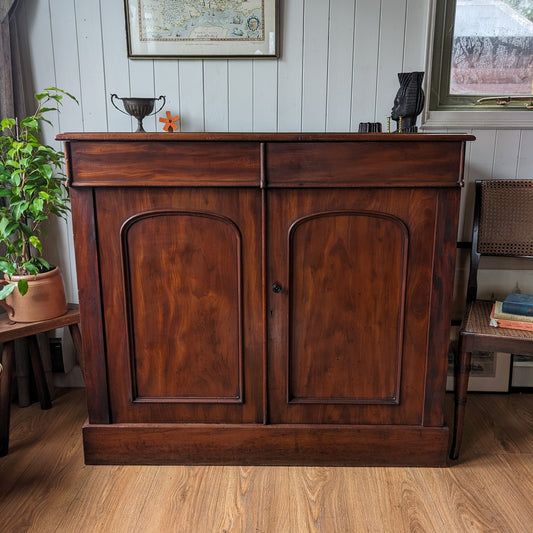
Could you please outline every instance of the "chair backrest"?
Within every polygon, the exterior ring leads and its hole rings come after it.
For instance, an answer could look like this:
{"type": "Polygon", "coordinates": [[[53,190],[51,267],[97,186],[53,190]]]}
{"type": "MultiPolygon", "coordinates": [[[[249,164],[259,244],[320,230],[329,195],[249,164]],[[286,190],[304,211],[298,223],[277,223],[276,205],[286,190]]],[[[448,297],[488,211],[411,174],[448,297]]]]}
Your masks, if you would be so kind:
{"type": "Polygon", "coordinates": [[[476,180],[475,185],[475,198],[470,269],[467,294],[467,302],[474,300],[477,294],[477,272],[481,256],[486,255],[508,257],[526,257],[533,258],[533,180],[525,180],[491,179],[489,180],[476,180]]]}

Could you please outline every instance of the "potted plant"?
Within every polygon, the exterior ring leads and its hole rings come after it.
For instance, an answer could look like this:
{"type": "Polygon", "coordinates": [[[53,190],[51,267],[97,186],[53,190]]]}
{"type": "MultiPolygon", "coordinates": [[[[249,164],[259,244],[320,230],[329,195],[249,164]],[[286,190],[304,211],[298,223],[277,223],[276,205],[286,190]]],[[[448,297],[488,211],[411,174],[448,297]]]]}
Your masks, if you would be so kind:
{"type": "Polygon", "coordinates": [[[41,123],[53,124],[44,115],[58,110],[64,95],[78,102],[73,96],[63,90],[51,87],[36,95],[37,105],[34,113],[20,121],[13,118],[4,118],[0,123],[0,203],[0,270],[5,276],[0,282],[0,304],[7,309],[11,319],[18,322],[30,322],[59,316],[67,311],[62,279],[58,268],[50,265],[42,255],[42,236],[46,234],[46,223],[53,215],[64,219],[69,211],[69,197],[63,173],[64,153],[40,142],[39,137],[41,123]],[[58,300],[54,297],[59,291],[58,300]]]}

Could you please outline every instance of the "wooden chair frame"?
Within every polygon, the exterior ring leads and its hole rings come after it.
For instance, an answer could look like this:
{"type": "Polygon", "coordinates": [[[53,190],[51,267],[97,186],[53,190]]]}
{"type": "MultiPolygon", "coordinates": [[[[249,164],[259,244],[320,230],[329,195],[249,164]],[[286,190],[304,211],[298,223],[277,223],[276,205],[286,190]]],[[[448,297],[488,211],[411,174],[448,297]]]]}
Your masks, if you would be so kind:
{"type": "Polygon", "coordinates": [[[469,277],[467,291],[465,314],[460,328],[458,347],[455,357],[455,408],[453,438],[450,457],[457,460],[462,440],[468,383],[471,364],[471,355],[473,351],[486,351],[512,353],[533,357],[533,332],[492,327],[488,324],[493,302],[484,300],[477,300],[478,283],[477,278],[481,256],[519,257],[533,259],[533,180],[477,180],[475,184],[476,188],[469,277]],[[512,239],[504,239],[489,228],[499,228],[510,235],[517,235],[512,239]],[[491,203],[489,199],[491,194],[498,195],[491,203]]]}

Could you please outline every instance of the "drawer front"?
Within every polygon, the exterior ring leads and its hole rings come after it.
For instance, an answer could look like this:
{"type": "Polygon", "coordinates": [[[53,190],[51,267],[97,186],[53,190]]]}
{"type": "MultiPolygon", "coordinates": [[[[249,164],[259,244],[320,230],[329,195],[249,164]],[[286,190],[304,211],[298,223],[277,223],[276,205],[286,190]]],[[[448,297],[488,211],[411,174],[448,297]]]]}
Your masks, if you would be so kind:
{"type": "Polygon", "coordinates": [[[218,142],[70,142],[69,162],[73,186],[235,186],[258,186],[260,182],[260,151],[258,143],[248,142],[238,143],[218,142]]]}
{"type": "Polygon", "coordinates": [[[462,180],[462,150],[457,149],[459,142],[411,142],[386,141],[382,142],[331,142],[271,143],[267,145],[267,181],[269,186],[278,187],[378,186],[383,187],[413,186],[417,187],[430,186],[454,186],[462,180]]]}

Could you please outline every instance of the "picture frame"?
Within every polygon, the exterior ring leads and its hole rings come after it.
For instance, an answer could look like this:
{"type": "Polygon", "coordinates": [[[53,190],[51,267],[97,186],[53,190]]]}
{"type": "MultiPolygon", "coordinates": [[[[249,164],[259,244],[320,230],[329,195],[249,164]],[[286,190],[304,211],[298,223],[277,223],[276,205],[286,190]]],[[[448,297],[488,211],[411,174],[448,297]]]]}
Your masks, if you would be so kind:
{"type": "MultiPolygon", "coordinates": [[[[476,351],[472,353],[471,362],[471,368],[468,385],[468,391],[485,392],[508,392],[510,383],[511,363],[511,354],[507,353],[482,351],[476,351]]],[[[446,391],[454,391],[454,352],[457,348],[457,341],[451,340],[448,356],[448,371],[446,387],[446,391]]]]}
{"type": "Polygon", "coordinates": [[[511,387],[521,389],[529,389],[533,388],[533,357],[529,356],[525,356],[518,354],[512,354],[512,372],[511,387]]]}
{"type": "Polygon", "coordinates": [[[277,58],[279,53],[278,34],[278,0],[124,0],[128,51],[128,56],[133,59],[166,58],[172,59],[195,58],[277,58]]]}

